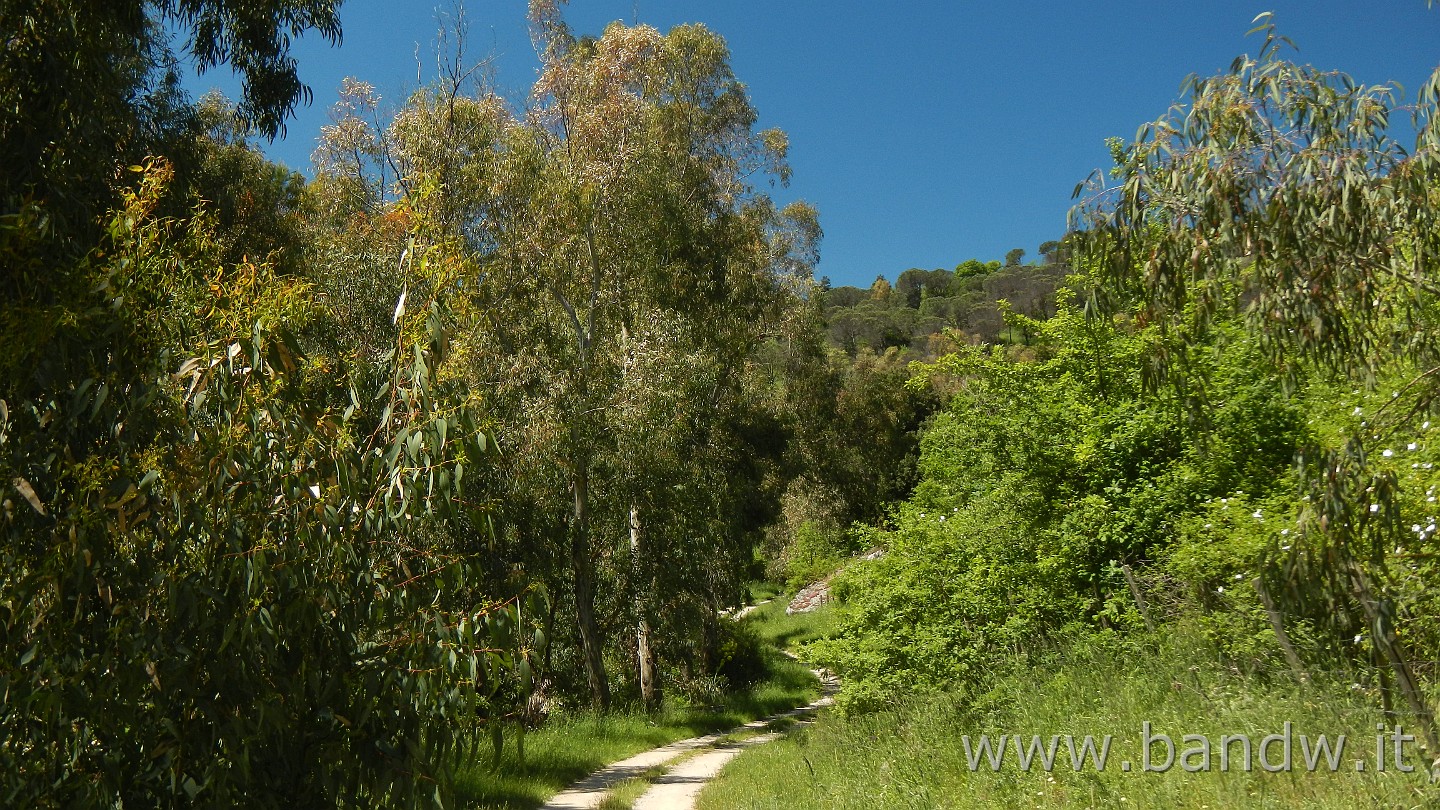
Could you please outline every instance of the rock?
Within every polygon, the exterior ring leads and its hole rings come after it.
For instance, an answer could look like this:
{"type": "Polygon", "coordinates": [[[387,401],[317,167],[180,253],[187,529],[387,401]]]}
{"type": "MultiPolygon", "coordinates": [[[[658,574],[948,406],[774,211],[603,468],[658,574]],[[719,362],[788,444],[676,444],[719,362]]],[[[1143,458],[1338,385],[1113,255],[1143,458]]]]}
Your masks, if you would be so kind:
{"type": "MultiPolygon", "coordinates": [[[[790,615],[812,611],[829,601],[829,585],[831,576],[813,583],[801,589],[786,608],[786,614],[790,615]]],[[[869,561],[876,560],[885,555],[885,549],[877,547],[854,559],[869,561]]]]}
{"type": "Polygon", "coordinates": [[[786,608],[787,615],[813,611],[821,605],[829,601],[829,587],[830,577],[811,584],[801,589],[786,608]]]}

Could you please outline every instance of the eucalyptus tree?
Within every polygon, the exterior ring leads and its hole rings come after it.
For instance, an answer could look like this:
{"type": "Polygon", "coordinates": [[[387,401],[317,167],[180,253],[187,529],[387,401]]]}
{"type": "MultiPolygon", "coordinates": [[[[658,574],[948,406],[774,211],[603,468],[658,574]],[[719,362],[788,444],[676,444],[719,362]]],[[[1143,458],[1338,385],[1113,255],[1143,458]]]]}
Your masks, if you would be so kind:
{"type": "MultiPolygon", "coordinates": [[[[0,215],[14,215],[26,206],[42,206],[54,225],[47,235],[71,257],[88,249],[103,228],[97,219],[116,203],[116,167],[159,153],[186,117],[171,41],[179,39],[201,72],[228,64],[242,79],[241,117],[265,136],[279,134],[295,104],[310,98],[290,49],[293,40],[310,31],[335,44],[341,33],[336,0],[265,0],[256,3],[231,0],[118,0],[101,4],[44,0],[3,0],[0,16],[5,22],[6,47],[0,53],[0,154],[6,155],[6,171],[0,174],[0,215]]],[[[6,298],[26,292],[27,281],[17,280],[15,290],[0,287],[6,298]]]]}
{"type": "Polygon", "coordinates": [[[660,556],[657,543],[646,543],[646,509],[677,509],[684,505],[641,496],[664,488],[628,448],[645,442],[644,425],[624,416],[666,407],[647,400],[666,396],[664,378],[702,368],[709,386],[686,384],[679,389],[718,403],[738,372],[778,291],[766,234],[776,212],[746,179],[755,170],[787,177],[782,134],[754,131],[755,113],[729,66],[724,41],[700,26],[680,26],[664,36],[652,28],[611,25],[598,40],[576,40],[552,2],[535,2],[530,9],[543,66],[516,158],[528,185],[531,204],[521,220],[503,225],[494,271],[538,318],[532,334],[550,368],[546,407],[563,427],[555,444],[573,501],[566,520],[574,606],[591,695],[599,705],[608,702],[608,679],[601,659],[606,640],[595,614],[599,567],[616,551],[614,537],[632,537],[636,558],[660,556]],[[686,371],[686,354],[700,360],[686,371]]]}
{"type": "Polygon", "coordinates": [[[1362,86],[1348,76],[1286,61],[1269,15],[1260,15],[1256,31],[1265,35],[1257,57],[1239,57],[1225,74],[1187,80],[1185,103],[1140,130],[1132,144],[1113,143],[1115,184],[1094,189],[1075,210],[1080,231],[1070,237],[1081,261],[1098,269],[1109,282],[1091,296],[1092,309],[1130,309],[1159,330],[1149,366],[1150,383],[1177,386],[1197,414],[1205,411],[1208,389],[1192,358],[1193,347],[1215,336],[1217,322],[1242,318],[1246,334],[1293,383],[1313,373],[1373,386],[1383,378],[1393,389],[1393,399],[1374,413],[1357,415],[1342,447],[1310,451],[1302,460],[1310,488],[1302,521],[1305,541],[1275,548],[1270,586],[1288,595],[1287,606],[1329,626],[1347,651],[1363,637],[1389,666],[1430,732],[1432,749],[1440,749],[1396,628],[1421,592],[1400,586],[1408,569],[1390,549],[1426,557],[1434,551],[1422,535],[1402,531],[1398,470],[1377,451],[1433,410],[1440,394],[1440,323],[1435,318],[1437,258],[1440,254],[1435,188],[1440,176],[1436,119],[1440,72],[1422,87],[1413,113],[1417,141],[1407,149],[1391,134],[1391,117],[1399,110],[1395,88],[1362,86]]]}
{"type": "MultiPolygon", "coordinates": [[[[474,562],[434,539],[444,522],[484,519],[451,496],[484,468],[494,442],[473,420],[461,385],[442,374],[454,323],[439,284],[385,309],[391,330],[352,357],[337,357],[295,338],[318,319],[314,286],[264,258],[277,243],[289,243],[298,179],[278,173],[239,138],[213,141],[200,163],[226,193],[257,191],[255,219],[207,206],[161,214],[185,190],[165,158],[141,159],[187,129],[190,117],[167,74],[166,26],[186,40],[203,68],[229,61],[246,79],[237,131],[274,134],[304,94],[288,45],[307,29],[338,39],[334,2],[35,3],[18,0],[0,6],[8,40],[0,61],[0,142],[8,160],[0,191],[0,638],[0,804],[31,807],[431,806],[440,803],[473,717],[502,715],[529,677],[521,600],[492,600],[468,586],[474,562]]],[[[397,246],[384,263],[428,280],[429,249],[406,254],[397,246]]]]}
{"type": "Polygon", "coordinates": [[[499,605],[465,586],[469,560],[432,541],[433,527],[444,518],[474,521],[449,495],[486,460],[490,443],[463,407],[464,393],[440,375],[452,325],[442,301],[424,298],[392,314],[399,328],[375,375],[336,373],[336,358],[307,354],[288,333],[313,315],[308,285],[262,264],[227,266],[206,217],[174,222],[153,216],[169,175],[164,163],[143,167],[96,249],[69,271],[89,293],[66,301],[67,317],[41,336],[32,394],[0,399],[0,537],[0,653],[7,662],[0,705],[0,794],[16,806],[59,807],[389,804],[422,807],[438,801],[477,708],[496,715],[490,696],[529,679],[518,601],[499,605]],[[195,271],[219,266],[218,279],[195,271]]]}
{"type": "Polygon", "coordinates": [[[734,434],[723,429],[744,395],[749,356],[803,277],[807,284],[820,231],[813,209],[800,203],[779,211],[753,184],[754,177],[788,178],[783,133],[755,130],[756,113],[730,68],[724,41],[701,26],[680,26],[664,36],[651,27],[611,25],[600,38],[576,38],[554,2],[534,2],[529,11],[543,70],[526,105],[519,110],[484,87],[456,52],[443,60],[440,81],[410,97],[388,121],[376,119],[373,91],[351,82],[317,153],[321,182],[381,218],[402,209],[452,268],[440,283],[456,294],[465,328],[451,370],[470,380],[507,441],[492,483],[505,493],[493,554],[549,583],[573,618],[579,663],[594,703],[607,706],[611,690],[603,659],[620,621],[635,630],[627,647],[643,694],[653,699],[655,678],[647,623],[665,620],[661,606],[682,598],[703,601],[710,616],[737,591],[737,573],[706,580],[670,576],[687,562],[711,561],[724,573],[745,567],[724,493],[744,490],[718,471],[734,468],[734,434]],[[727,553],[709,557],[693,552],[713,546],[717,531],[735,541],[727,553]]]}

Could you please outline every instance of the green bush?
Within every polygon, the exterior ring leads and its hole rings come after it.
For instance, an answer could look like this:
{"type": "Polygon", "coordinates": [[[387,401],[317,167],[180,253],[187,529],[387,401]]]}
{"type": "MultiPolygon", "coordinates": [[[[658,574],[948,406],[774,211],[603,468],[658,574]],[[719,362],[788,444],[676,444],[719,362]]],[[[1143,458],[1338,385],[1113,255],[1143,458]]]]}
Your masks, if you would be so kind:
{"type": "Polygon", "coordinates": [[[769,673],[764,652],[765,645],[752,623],[743,621],[721,621],[720,626],[720,641],[718,647],[716,673],[733,689],[747,688],[764,679],[769,673]]]}

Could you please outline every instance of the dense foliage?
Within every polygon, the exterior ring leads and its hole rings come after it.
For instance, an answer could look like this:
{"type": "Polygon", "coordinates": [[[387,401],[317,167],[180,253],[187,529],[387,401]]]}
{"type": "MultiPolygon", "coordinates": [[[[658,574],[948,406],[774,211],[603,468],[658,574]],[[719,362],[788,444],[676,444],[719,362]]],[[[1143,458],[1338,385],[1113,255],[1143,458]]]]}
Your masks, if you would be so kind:
{"type": "Polygon", "coordinates": [[[1096,321],[1062,299],[1060,315],[1031,325],[1039,333],[1035,352],[1021,357],[999,347],[978,347],[947,356],[923,371],[912,386],[944,379],[956,390],[948,406],[922,435],[918,487],[896,514],[896,529],[884,535],[888,556],[847,572],[836,589],[847,604],[847,634],[818,653],[857,681],[848,696],[855,706],[894,699],[922,688],[981,682],[998,660],[1045,652],[1047,647],[1085,628],[1130,628],[1139,623],[1120,566],[1159,564],[1169,555],[1178,526],[1208,501],[1241,492],[1257,500],[1287,493],[1290,462],[1308,435],[1301,411],[1284,399],[1278,380],[1262,371],[1243,342],[1209,360],[1228,397],[1211,410],[1203,432],[1185,418],[1175,397],[1144,395],[1139,375],[1152,330],[1135,330],[1127,320],[1096,321]]]}

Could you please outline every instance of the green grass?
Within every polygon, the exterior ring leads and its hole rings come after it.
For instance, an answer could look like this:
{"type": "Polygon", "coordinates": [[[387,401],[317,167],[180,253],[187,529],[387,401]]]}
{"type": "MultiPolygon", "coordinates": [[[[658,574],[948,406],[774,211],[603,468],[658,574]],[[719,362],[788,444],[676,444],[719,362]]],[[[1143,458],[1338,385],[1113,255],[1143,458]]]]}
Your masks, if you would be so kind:
{"type": "MultiPolygon", "coordinates": [[[[550,796],[584,776],[612,762],[673,741],[726,729],[810,702],[819,695],[818,683],[806,667],[767,648],[764,653],[769,675],[750,689],[727,695],[717,707],[683,706],[672,700],[652,714],[636,709],[623,709],[604,714],[585,711],[551,719],[544,727],[526,734],[524,762],[520,762],[512,742],[507,743],[498,769],[491,769],[491,751],[483,743],[471,766],[461,772],[457,781],[459,807],[492,810],[538,807],[550,796]]],[[[753,623],[767,639],[771,616],[758,611],[742,621],[753,623]]],[[[784,601],[778,600],[765,608],[778,605],[780,617],[784,618],[784,601]]]]}
{"type": "Polygon", "coordinates": [[[805,643],[833,635],[838,628],[838,620],[833,610],[825,605],[811,612],[791,615],[784,613],[790,599],[782,597],[758,608],[746,617],[745,621],[753,622],[762,639],[780,648],[794,652],[805,643]]]}
{"type": "MultiPolygon", "coordinates": [[[[1182,633],[1166,639],[1108,643],[1074,650],[1062,666],[1003,677],[991,691],[965,699],[955,694],[918,699],[893,710],[847,717],[825,712],[814,724],[740,755],[701,795],[702,810],[810,807],[861,809],[1019,807],[1199,808],[1260,807],[1332,808],[1433,806],[1440,794],[1427,782],[1416,743],[1406,749],[1416,773],[1374,772],[1376,723],[1384,721],[1372,698],[1345,681],[1301,686],[1278,676],[1269,682],[1227,669],[1208,656],[1204,642],[1182,633]],[[1292,772],[1266,773],[1256,761],[1253,772],[1219,772],[1218,750],[1213,753],[1211,772],[1186,773],[1177,766],[1164,773],[1140,773],[1141,727],[1146,720],[1174,738],[1178,754],[1193,745],[1180,740],[1185,735],[1249,734],[1256,743],[1290,720],[1295,735],[1292,772]],[[1012,746],[1000,771],[969,772],[962,736],[1034,734],[1114,735],[1106,771],[1074,770],[1062,743],[1053,772],[1020,770],[1012,746]],[[1298,735],[1350,735],[1339,773],[1305,772],[1298,735]],[[1122,772],[1117,762],[1129,759],[1135,764],[1132,772],[1122,772]],[[1367,760],[1366,772],[1355,772],[1356,759],[1367,760]]],[[[1154,757],[1163,760],[1163,745],[1155,744],[1154,757]]]]}
{"type": "Polygon", "coordinates": [[[623,781],[611,789],[599,806],[597,810],[629,810],[633,805],[650,787],[653,780],[665,774],[672,767],[686,757],[682,757],[663,766],[659,766],[649,769],[639,777],[623,781]]]}
{"type": "Polygon", "coordinates": [[[753,580],[747,587],[749,597],[747,603],[754,604],[781,596],[782,592],[782,586],[774,582],[763,580],[753,580]]]}

